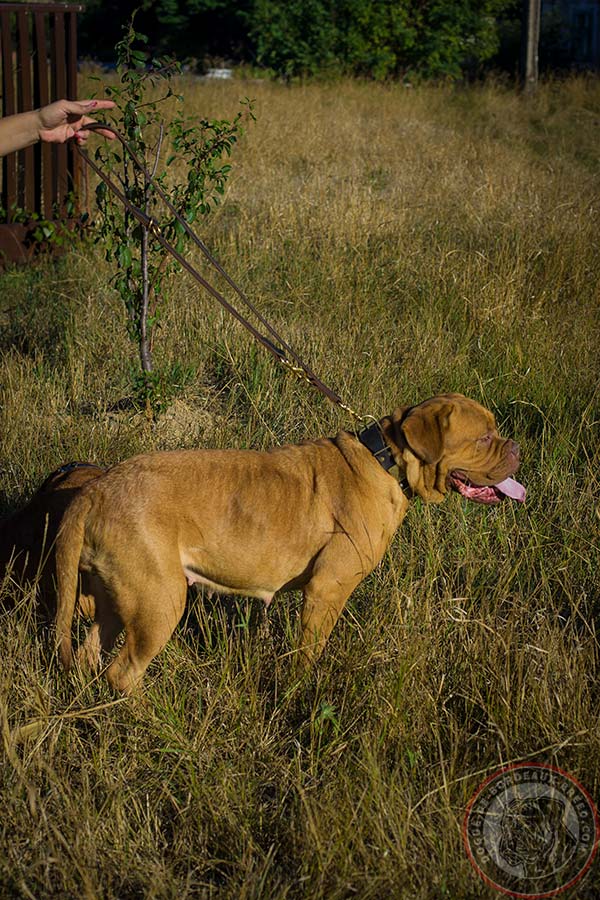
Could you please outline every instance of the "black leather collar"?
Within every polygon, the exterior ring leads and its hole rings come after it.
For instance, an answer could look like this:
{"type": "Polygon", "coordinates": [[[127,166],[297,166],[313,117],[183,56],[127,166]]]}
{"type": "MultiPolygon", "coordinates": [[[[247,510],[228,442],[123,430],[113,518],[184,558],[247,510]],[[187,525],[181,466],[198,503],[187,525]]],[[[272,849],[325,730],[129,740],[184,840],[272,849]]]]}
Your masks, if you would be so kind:
{"type": "Polygon", "coordinates": [[[375,457],[385,471],[389,471],[392,467],[396,465],[391,449],[384,439],[381,429],[378,423],[374,424],[360,431],[357,435],[359,440],[375,457]]]}
{"type": "MultiPolygon", "coordinates": [[[[385,440],[379,423],[375,423],[357,433],[357,439],[369,450],[385,471],[394,476],[392,469],[398,468],[391,449],[385,440]]],[[[399,484],[402,490],[406,493],[409,498],[412,496],[412,491],[406,478],[400,479],[398,478],[399,484]]]]}

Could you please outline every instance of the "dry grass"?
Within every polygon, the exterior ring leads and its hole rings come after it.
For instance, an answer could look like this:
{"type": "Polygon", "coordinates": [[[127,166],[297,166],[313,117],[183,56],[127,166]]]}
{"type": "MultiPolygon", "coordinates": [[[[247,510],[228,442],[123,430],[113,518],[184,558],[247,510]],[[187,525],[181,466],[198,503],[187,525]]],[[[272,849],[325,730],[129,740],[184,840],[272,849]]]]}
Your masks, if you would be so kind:
{"type": "MultiPolygon", "coordinates": [[[[256,98],[258,120],[240,146],[225,204],[207,224],[204,237],[230,272],[325,379],[362,410],[378,415],[443,390],[458,390],[484,402],[523,447],[521,478],[529,488],[527,507],[486,510],[452,497],[439,509],[415,504],[380,568],[357,589],[315,674],[299,685],[290,676],[289,661],[299,597],[282,596],[270,610],[270,635],[251,628],[251,603],[240,601],[230,622],[222,605],[195,599],[174,638],[151,668],[143,697],[124,701],[112,699],[102,681],[89,684],[63,675],[31,622],[32,596],[6,582],[2,595],[18,604],[2,618],[0,700],[3,740],[0,892],[4,897],[463,898],[496,896],[472,871],[461,844],[460,827],[468,798],[487,773],[510,760],[537,759],[568,769],[597,797],[600,783],[598,660],[599,304],[597,153],[600,89],[592,80],[545,85],[531,102],[493,84],[468,91],[348,83],[288,88],[266,84],[182,83],[189,114],[231,116],[244,93],[256,98]]],[[[187,375],[174,407],[157,427],[108,408],[128,392],[129,345],[100,251],[85,247],[60,263],[3,275],[0,296],[0,460],[4,509],[23,501],[51,468],[73,458],[110,463],[144,449],[168,446],[261,446],[329,433],[348,421],[281,371],[183,277],[174,278],[158,348],[162,362],[179,362],[187,375]]],[[[596,897],[597,864],[576,896],[596,897]]]]}

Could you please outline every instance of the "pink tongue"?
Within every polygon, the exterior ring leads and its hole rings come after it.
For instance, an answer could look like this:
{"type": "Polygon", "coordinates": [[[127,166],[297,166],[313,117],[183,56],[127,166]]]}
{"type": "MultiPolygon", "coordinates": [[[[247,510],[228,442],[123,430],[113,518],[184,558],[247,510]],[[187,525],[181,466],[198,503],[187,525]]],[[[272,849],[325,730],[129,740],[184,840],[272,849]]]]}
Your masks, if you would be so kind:
{"type": "Polygon", "coordinates": [[[519,482],[512,478],[508,478],[493,486],[501,493],[511,498],[520,502],[524,502],[526,495],[526,489],[519,482]]]}

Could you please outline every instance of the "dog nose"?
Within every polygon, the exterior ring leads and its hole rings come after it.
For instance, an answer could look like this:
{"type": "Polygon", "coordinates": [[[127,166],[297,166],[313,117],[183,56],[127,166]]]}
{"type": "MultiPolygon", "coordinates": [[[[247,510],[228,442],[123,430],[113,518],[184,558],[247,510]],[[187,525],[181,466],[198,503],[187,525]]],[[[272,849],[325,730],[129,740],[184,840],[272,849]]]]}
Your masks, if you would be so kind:
{"type": "Polygon", "coordinates": [[[509,443],[508,452],[512,455],[518,460],[520,456],[520,448],[519,444],[512,440],[510,440],[509,443]]]}

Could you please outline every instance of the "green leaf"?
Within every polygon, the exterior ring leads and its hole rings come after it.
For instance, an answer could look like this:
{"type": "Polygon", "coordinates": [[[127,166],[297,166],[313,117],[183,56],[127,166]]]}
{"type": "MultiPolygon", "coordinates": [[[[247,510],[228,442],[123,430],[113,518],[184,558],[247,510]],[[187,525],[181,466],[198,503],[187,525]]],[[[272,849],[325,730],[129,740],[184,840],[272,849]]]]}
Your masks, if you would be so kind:
{"type": "Polygon", "coordinates": [[[121,244],[118,251],[118,260],[121,267],[126,268],[130,268],[132,261],[132,255],[130,250],[128,246],[121,244]]]}

